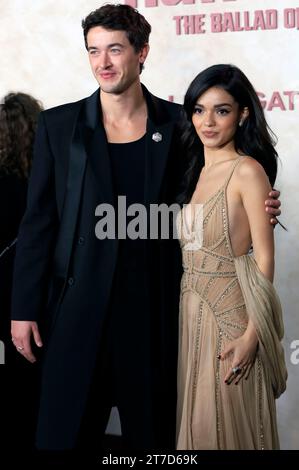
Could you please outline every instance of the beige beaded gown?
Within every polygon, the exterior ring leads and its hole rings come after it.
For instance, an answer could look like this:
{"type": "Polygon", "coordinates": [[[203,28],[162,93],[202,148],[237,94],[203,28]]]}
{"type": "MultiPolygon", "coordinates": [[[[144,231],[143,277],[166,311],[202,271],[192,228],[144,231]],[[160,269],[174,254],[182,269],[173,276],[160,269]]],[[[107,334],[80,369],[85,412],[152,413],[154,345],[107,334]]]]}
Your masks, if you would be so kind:
{"type": "Polygon", "coordinates": [[[233,163],[225,183],[203,206],[203,224],[198,223],[199,217],[194,217],[191,225],[185,213],[187,206],[180,212],[178,219],[184,271],[181,283],[178,377],[177,436],[177,448],[182,450],[195,449],[279,449],[279,444],[276,421],[275,400],[284,390],[287,375],[285,366],[283,349],[280,342],[283,335],[283,325],[279,300],[272,285],[259,270],[252,256],[246,255],[234,258],[229,236],[226,190],[233,172],[241,157],[233,163]],[[231,357],[221,362],[216,356],[224,349],[228,342],[237,338],[245,332],[249,316],[253,321],[259,337],[259,347],[254,365],[247,380],[241,379],[238,385],[224,383],[224,378],[231,367],[231,357]],[[202,246],[197,245],[198,233],[201,229],[202,246]]]}

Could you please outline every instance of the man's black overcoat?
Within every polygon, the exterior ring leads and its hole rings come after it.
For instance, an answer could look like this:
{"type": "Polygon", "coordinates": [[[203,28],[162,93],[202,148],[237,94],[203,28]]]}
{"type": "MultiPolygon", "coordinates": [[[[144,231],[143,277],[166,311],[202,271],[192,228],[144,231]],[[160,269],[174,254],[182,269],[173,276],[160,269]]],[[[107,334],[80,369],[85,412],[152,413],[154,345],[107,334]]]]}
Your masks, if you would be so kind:
{"type": "MultiPolygon", "coordinates": [[[[37,438],[37,445],[42,448],[55,449],[73,448],[87,399],[109,301],[118,253],[118,239],[98,240],[95,234],[96,217],[95,208],[102,203],[115,204],[115,200],[105,132],[101,122],[100,90],[86,99],[54,108],[41,113],[36,137],[33,166],[30,180],[27,209],[20,228],[15,265],[12,319],[17,320],[34,320],[47,326],[47,336],[44,348],[42,386],[37,438]]],[[[176,380],[177,331],[181,262],[178,240],[150,240],[148,247],[149,270],[145,274],[150,287],[145,294],[143,305],[139,306],[141,317],[144,309],[150,309],[150,322],[133,328],[120,343],[121,348],[131,347],[137,337],[136,350],[131,362],[132,373],[149,383],[149,392],[145,398],[161,437],[160,443],[174,447],[176,380]]],[[[145,198],[146,204],[173,203],[181,171],[177,126],[181,107],[155,97],[143,87],[148,109],[146,145],[145,198]],[[162,136],[162,141],[152,139],[157,132],[162,136]]]]}

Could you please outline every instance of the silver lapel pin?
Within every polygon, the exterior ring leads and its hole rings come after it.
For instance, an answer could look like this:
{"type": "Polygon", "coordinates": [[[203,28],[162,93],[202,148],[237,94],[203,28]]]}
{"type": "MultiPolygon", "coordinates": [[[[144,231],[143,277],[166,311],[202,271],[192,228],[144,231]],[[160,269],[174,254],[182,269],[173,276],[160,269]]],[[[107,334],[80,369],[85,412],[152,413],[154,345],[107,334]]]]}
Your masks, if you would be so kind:
{"type": "Polygon", "coordinates": [[[154,133],[152,136],[152,140],[156,141],[154,142],[158,142],[162,141],[162,134],[158,132],[154,133]]]}

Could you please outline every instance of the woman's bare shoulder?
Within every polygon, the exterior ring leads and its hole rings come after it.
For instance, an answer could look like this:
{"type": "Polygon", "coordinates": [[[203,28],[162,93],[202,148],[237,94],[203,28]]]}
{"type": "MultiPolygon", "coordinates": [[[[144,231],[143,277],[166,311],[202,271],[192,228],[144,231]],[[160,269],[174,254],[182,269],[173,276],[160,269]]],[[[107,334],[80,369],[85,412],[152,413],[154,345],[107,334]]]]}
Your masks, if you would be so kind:
{"type": "Polygon", "coordinates": [[[247,184],[253,181],[260,182],[268,183],[269,185],[269,180],[267,175],[263,167],[257,160],[252,157],[248,156],[243,156],[239,164],[236,169],[236,174],[237,178],[242,184],[245,183],[247,184]]]}

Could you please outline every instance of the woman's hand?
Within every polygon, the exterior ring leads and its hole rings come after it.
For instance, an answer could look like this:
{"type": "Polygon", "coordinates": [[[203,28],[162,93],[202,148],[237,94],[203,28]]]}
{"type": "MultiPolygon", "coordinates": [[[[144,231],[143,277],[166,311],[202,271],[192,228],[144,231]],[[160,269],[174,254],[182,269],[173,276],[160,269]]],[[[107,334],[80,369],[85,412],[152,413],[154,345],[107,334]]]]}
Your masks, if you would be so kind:
{"type": "Polygon", "coordinates": [[[231,341],[220,355],[219,359],[224,360],[230,355],[232,355],[232,367],[230,371],[226,374],[225,379],[225,383],[230,384],[235,380],[235,384],[238,384],[242,377],[248,378],[250,371],[255,360],[257,350],[258,342],[258,337],[255,330],[249,327],[243,335],[235,340],[231,341]]]}

